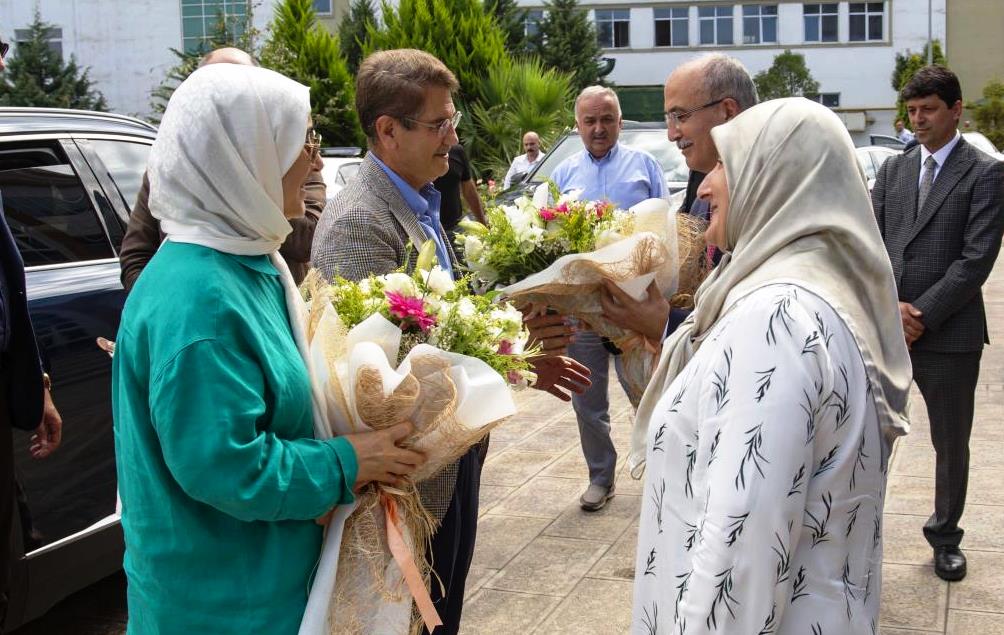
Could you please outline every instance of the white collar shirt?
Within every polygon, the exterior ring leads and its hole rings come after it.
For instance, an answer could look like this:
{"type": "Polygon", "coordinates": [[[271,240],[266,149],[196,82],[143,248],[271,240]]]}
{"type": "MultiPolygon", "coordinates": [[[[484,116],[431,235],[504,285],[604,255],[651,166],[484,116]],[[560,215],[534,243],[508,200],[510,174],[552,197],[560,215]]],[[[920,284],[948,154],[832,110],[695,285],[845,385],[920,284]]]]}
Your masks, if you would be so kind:
{"type": "Polygon", "coordinates": [[[928,156],[933,156],[935,160],[936,164],[933,180],[936,180],[938,175],[946,160],[958,143],[961,138],[960,134],[957,130],[955,136],[941,148],[932,154],[925,145],[921,144],[921,149],[920,163],[921,167],[918,182],[918,187],[924,178],[924,166],[928,156]]]}
{"type": "Polygon", "coordinates": [[[530,161],[526,153],[515,157],[505,177],[503,185],[505,189],[510,188],[512,177],[518,174],[526,174],[544,158],[544,152],[538,152],[536,160],[530,161]]]}

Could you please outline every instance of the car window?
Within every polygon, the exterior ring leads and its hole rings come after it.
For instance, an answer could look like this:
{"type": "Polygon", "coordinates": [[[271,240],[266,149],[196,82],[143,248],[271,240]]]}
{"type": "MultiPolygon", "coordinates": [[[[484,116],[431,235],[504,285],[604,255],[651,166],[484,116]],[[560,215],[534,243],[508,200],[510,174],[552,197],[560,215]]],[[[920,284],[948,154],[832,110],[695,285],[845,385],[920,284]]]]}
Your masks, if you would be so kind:
{"type": "Polygon", "coordinates": [[[338,171],[338,180],[339,184],[344,185],[352,178],[355,176],[359,169],[360,163],[350,163],[342,166],[338,171]]]}
{"type": "Polygon", "coordinates": [[[874,164],[876,173],[881,167],[887,159],[896,154],[895,152],[891,152],[871,151],[871,158],[874,164]]]}
{"type": "Polygon", "coordinates": [[[147,144],[115,140],[89,139],[89,144],[96,152],[107,169],[110,176],[115,183],[124,202],[130,211],[134,208],[139,191],[141,187],[151,146],[147,144]]]}
{"type": "Polygon", "coordinates": [[[36,146],[0,150],[0,193],[7,222],[26,266],[48,265],[111,258],[114,254],[98,216],[83,186],[59,146],[36,146]]]}
{"type": "Polygon", "coordinates": [[[872,160],[872,155],[869,151],[860,150],[855,153],[859,163],[864,173],[866,179],[870,181],[876,178],[876,168],[872,160]]]}
{"type": "Polygon", "coordinates": [[[978,149],[991,156],[995,156],[997,153],[997,149],[990,140],[980,133],[968,132],[962,135],[968,142],[978,149]]]}
{"type": "MultiPolygon", "coordinates": [[[[628,129],[620,132],[619,143],[632,148],[645,151],[653,155],[662,164],[667,182],[686,182],[689,177],[689,170],[682,155],[676,145],[668,141],[665,129],[632,130],[628,129]]],[[[539,183],[548,179],[558,165],[566,158],[585,148],[577,133],[573,131],[558,145],[546,155],[540,166],[531,179],[531,183],[539,183]]]]}

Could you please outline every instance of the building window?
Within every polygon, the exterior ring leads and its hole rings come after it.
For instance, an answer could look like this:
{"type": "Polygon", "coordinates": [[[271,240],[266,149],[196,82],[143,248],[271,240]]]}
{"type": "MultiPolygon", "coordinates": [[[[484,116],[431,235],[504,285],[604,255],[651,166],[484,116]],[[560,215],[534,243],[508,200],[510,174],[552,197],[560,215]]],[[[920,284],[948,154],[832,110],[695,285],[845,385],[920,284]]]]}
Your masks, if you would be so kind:
{"type": "Polygon", "coordinates": [[[884,2],[869,2],[867,3],[849,3],[849,40],[854,41],[874,41],[883,39],[884,2]]]}
{"type": "MultiPolygon", "coordinates": [[[[45,35],[45,39],[50,49],[56,53],[61,60],[63,56],[62,49],[62,29],[57,27],[53,27],[48,29],[45,35]]],[[[15,45],[26,42],[31,38],[31,31],[26,29],[15,29],[14,34],[15,45]]]]}
{"type": "Polygon", "coordinates": [[[730,45],[734,43],[733,36],[733,6],[712,6],[710,7],[699,7],[698,12],[700,32],[700,44],[705,45],[711,44],[730,45]]]}
{"type": "Polygon", "coordinates": [[[544,14],[543,10],[537,9],[527,10],[524,15],[523,25],[525,38],[533,40],[540,33],[540,25],[544,18],[544,14]]]}
{"type": "Polygon", "coordinates": [[[186,52],[197,52],[208,47],[212,39],[224,30],[233,37],[243,34],[248,13],[249,0],[181,0],[182,18],[183,47],[186,52]]]}
{"type": "Polygon", "coordinates": [[[777,5],[743,5],[743,44],[777,43],[777,5]]]}
{"type": "Polygon", "coordinates": [[[804,28],[804,42],[836,42],[838,38],[838,3],[828,3],[820,4],[803,4],[804,28]]]}
{"type": "Polygon", "coordinates": [[[655,28],[655,46],[689,46],[688,32],[689,28],[688,16],[689,8],[654,8],[655,28]]]}
{"type": "Polygon", "coordinates": [[[604,48],[625,48],[630,46],[629,34],[630,18],[630,9],[616,9],[614,10],[595,10],[595,19],[599,45],[604,48]]]}
{"type": "Polygon", "coordinates": [[[332,14],[332,0],[313,0],[313,7],[316,13],[322,15],[328,15],[332,14]]]}
{"type": "Polygon", "coordinates": [[[817,93],[819,94],[806,95],[806,98],[819,103],[830,108],[840,108],[840,93],[817,93]]]}

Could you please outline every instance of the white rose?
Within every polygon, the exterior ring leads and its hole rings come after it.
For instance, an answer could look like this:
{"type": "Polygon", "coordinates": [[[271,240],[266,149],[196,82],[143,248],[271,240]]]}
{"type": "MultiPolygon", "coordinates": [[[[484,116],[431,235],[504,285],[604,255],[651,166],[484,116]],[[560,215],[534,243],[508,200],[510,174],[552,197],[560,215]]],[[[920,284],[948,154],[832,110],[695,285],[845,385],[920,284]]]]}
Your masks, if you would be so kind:
{"type": "Polygon", "coordinates": [[[425,281],[426,285],[432,292],[441,296],[453,290],[455,285],[451,275],[438,266],[436,266],[429,272],[421,271],[421,277],[425,281]]]}
{"type": "Polygon", "coordinates": [[[458,315],[465,318],[472,318],[477,315],[477,311],[475,305],[469,298],[465,297],[459,300],[456,304],[458,315]]]}
{"type": "Polygon", "coordinates": [[[385,291],[397,293],[404,296],[415,297],[419,295],[417,287],[411,276],[398,272],[387,274],[382,277],[384,284],[385,291]]]}
{"type": "Polygon", "coordinates": [[[464,242],[463,246],[465,257],[469,262],[476,262],[480,260],[484,252],[484,245],[478,237],[471,235],[466,235],[464,238],[464,242]]]}

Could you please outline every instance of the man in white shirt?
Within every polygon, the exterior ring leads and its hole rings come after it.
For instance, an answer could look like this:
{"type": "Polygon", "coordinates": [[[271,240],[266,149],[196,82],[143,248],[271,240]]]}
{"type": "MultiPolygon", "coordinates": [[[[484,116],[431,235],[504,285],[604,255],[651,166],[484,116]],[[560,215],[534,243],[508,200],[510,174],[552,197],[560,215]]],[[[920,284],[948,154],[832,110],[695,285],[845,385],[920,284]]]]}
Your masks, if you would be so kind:
{"type": "Polygon", "coordinates": [[[896,132],[896,137],[905,144],[915,139],[914,134],[904,126],[904,122],[901,120],[897,120],[894,125],[896,132]]]}
{"type": "Polygon", "coordinates": [[[507,189],[511,186],[513,178],[518,175],[525,175],[543,159],[544,154],[540,152],[540,142],[539,137],[536,132],[529,131],[523,136],[522,143],[525,154],[515,157],[504,179],[503,188],[507,189]]]}

